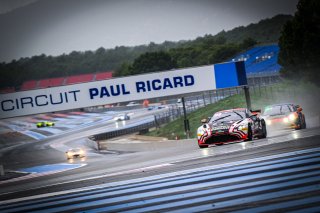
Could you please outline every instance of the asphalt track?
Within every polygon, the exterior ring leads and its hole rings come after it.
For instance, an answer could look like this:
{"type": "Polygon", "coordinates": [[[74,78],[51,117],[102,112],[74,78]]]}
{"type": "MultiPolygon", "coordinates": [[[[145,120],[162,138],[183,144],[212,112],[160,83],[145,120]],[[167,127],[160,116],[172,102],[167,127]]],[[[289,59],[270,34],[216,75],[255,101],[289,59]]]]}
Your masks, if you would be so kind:
{"type": "Polygon", "coordinates": [[[320,128],[312,125],[304,130],[285,130],[269,132],[269,136],[265,139],[199,149],[195,139],[172,141],[152,141],[132,140],[125,137],[110,141],[107,151],[99,153],[88,148],[86,157],[67,161],[63,151],[65,147],[83,145],[85,137],[95,132],[104,130],[101,125],[94,125],[60,134],[54,135],[45,139],[1,150],[0,160],[6,167],[16,171],[29,173],[18,178],[0,181],[0,212],[7,212],[190,212],[264,212],[272,211],[293,212],[319,212],[320,188],[320,128]]]}

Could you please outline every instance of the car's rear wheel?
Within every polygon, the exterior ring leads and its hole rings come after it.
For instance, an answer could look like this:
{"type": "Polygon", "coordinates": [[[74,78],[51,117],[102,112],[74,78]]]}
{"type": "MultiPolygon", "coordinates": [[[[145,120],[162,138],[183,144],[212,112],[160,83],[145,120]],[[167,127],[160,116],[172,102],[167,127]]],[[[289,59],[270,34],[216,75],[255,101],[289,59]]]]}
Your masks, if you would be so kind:
{"type": "Polygon", "coordinates": [[[302,129],[306,129],[306,125],[305,116],[303,114],[303,120],[302,129]]]}
{"type": "Polygon", "coordinates": [[[261,136],[258,138],[266,138],[267,137],[267,133],[266,124],[264,120],[261,120],[262,130],[261,136]]]}

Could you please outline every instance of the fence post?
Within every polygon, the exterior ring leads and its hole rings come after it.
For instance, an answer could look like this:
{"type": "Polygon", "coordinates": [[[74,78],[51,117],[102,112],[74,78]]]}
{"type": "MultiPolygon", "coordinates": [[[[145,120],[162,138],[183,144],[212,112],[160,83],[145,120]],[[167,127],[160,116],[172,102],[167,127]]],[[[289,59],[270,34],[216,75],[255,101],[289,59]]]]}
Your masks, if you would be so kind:
{"type": "Polygon", "coordinates": [[[154,115],[154,120],[156,128],[157,130],[159,127],[160,126],[156,115],[154,115]]]}
{"type": "Polygon", "coordinates": [[[188,140],[190,136],[190,134],[189,136],[190,132],[189,121],[187,118],[187,115],[185,105],[185,100],[183,96],[182,99],[183,108],[184,118],[184,124],[185,130],[187,137],[188,140]]]}
{"type": "Polygon", "coordinates": [[[249,87],[247,86],[245,86],[243,87],[244,91],[246,100],[247,107],[250,111],[251,109],[251,103],[250,94],[249,87]]]}
{"type": "Polygon", "coordinates": [[[261,84],[259,84],[259,92],[261,98],[261,84]]]}

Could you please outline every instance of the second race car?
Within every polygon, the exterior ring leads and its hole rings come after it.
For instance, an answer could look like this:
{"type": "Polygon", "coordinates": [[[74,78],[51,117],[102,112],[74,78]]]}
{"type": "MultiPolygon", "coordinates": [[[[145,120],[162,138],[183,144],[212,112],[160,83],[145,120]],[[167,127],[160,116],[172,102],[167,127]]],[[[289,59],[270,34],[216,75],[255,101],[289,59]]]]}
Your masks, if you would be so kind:
{"type": "Polygon", "coordinates": [[[267,125],[267,126],[277,128],[284,128],[301,129],[305,129],[306,127],[306,122],[304,113],[302,113],[302,108],[298,105],[290,103],[286,103],[282,104],[277,104],[266,106],[262,115],[266,121],[267,125]]]}
{"type": "Polygon", "coordinates": [[[46,127],[50,127],[55,125],[55,123],[54,122],[46,121],[43,121],[39,122],[36,124],[37,128],[46,127]]]}
{"type": "Polygon", "coordinates": [[[242,141],[251,141],[254,137],[261,138],[266,138],[267,134],[266,125],[264,119],[261,119],[258,114],[261,110],[254,111],[250,111],[245,108],[240,108],[234,109],[220,111],[215,113],[212,118],[204,119],[200,121],[203,123],[197,130],[198,144],[200,148],[205,148],[212,144],[217,145],[221,145],[226,143],[242,141]]]}

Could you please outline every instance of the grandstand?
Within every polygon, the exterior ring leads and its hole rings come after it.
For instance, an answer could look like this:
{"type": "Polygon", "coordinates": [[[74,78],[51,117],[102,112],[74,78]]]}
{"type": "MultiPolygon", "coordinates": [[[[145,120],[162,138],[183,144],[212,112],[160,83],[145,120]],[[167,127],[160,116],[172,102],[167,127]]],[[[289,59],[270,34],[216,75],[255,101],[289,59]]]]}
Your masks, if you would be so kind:
{"type": "MultiPolygon", "coordinates": [[[[23,83],[20,89],[22,91],[26,90],[41,89],[45,88],[61,86],[74,84],[81,83],[96,81],[101,80],[106,80],[112,78],[112,72],[110,71],[111,72],[106,72],[91,74],[84,74],[65,77],[51,78],[48,79],[34,80],[27,81],[23,83]]],[[[15,92],[14,88],[10,88],[10,90],[6,89],[7,90],[1,90],[0,93],[15,92]]]]}
{"type": "Polygon", "coordinates": [[[264,83],[270,83],[270,81],[277,81],[279,78],[279,73],[281,66],[277,63],[279,51],[279,46],[275,44],[273,45],[257,46],[251,49],[232,58],[232,61],[244,61],[249,84],[264,83]]]}
{"type": "Polygon", "coordinates": [[[67,85],[81,83],[89,82],[94,81],[95,75],[97,74],[85,74],[81,75],[78,75],[70,76],[66,78],[66,82],[65,84],[67,85]]]}
{"type": "Polygon", "coordinates": [[[108,79],[112,78],[112,72],[104,72],[102,73],[97,73],[95,76],[95,80],[94,78],[95,81],[108,79]]]}
{"type": "Polygon", "coordinates": [[[267,46],[258,46],[251,49],[234,57],[231,61],[244,61],[246,69],[247,75],[265,72],[279,72],[281,67],[277,62],[278,58],[279,49],[278,45],[269,45],[267,46]]]}
{"type": "Polygon", "coordinates": [[[44,88],[53,87],[57,86],[64,85],[65,79],[64,77],[59,77],[61,78],[54,78],[39,80],[39,83],[37,88],[44,88]]]}
{"type": "Polygon", "coordinates": [[[37,86],[38,81],[34,80],[29,80],[31,81],[27,81],[22,84],[21,89],[22,90],[30,90],[38,87],[37,86]]]}

